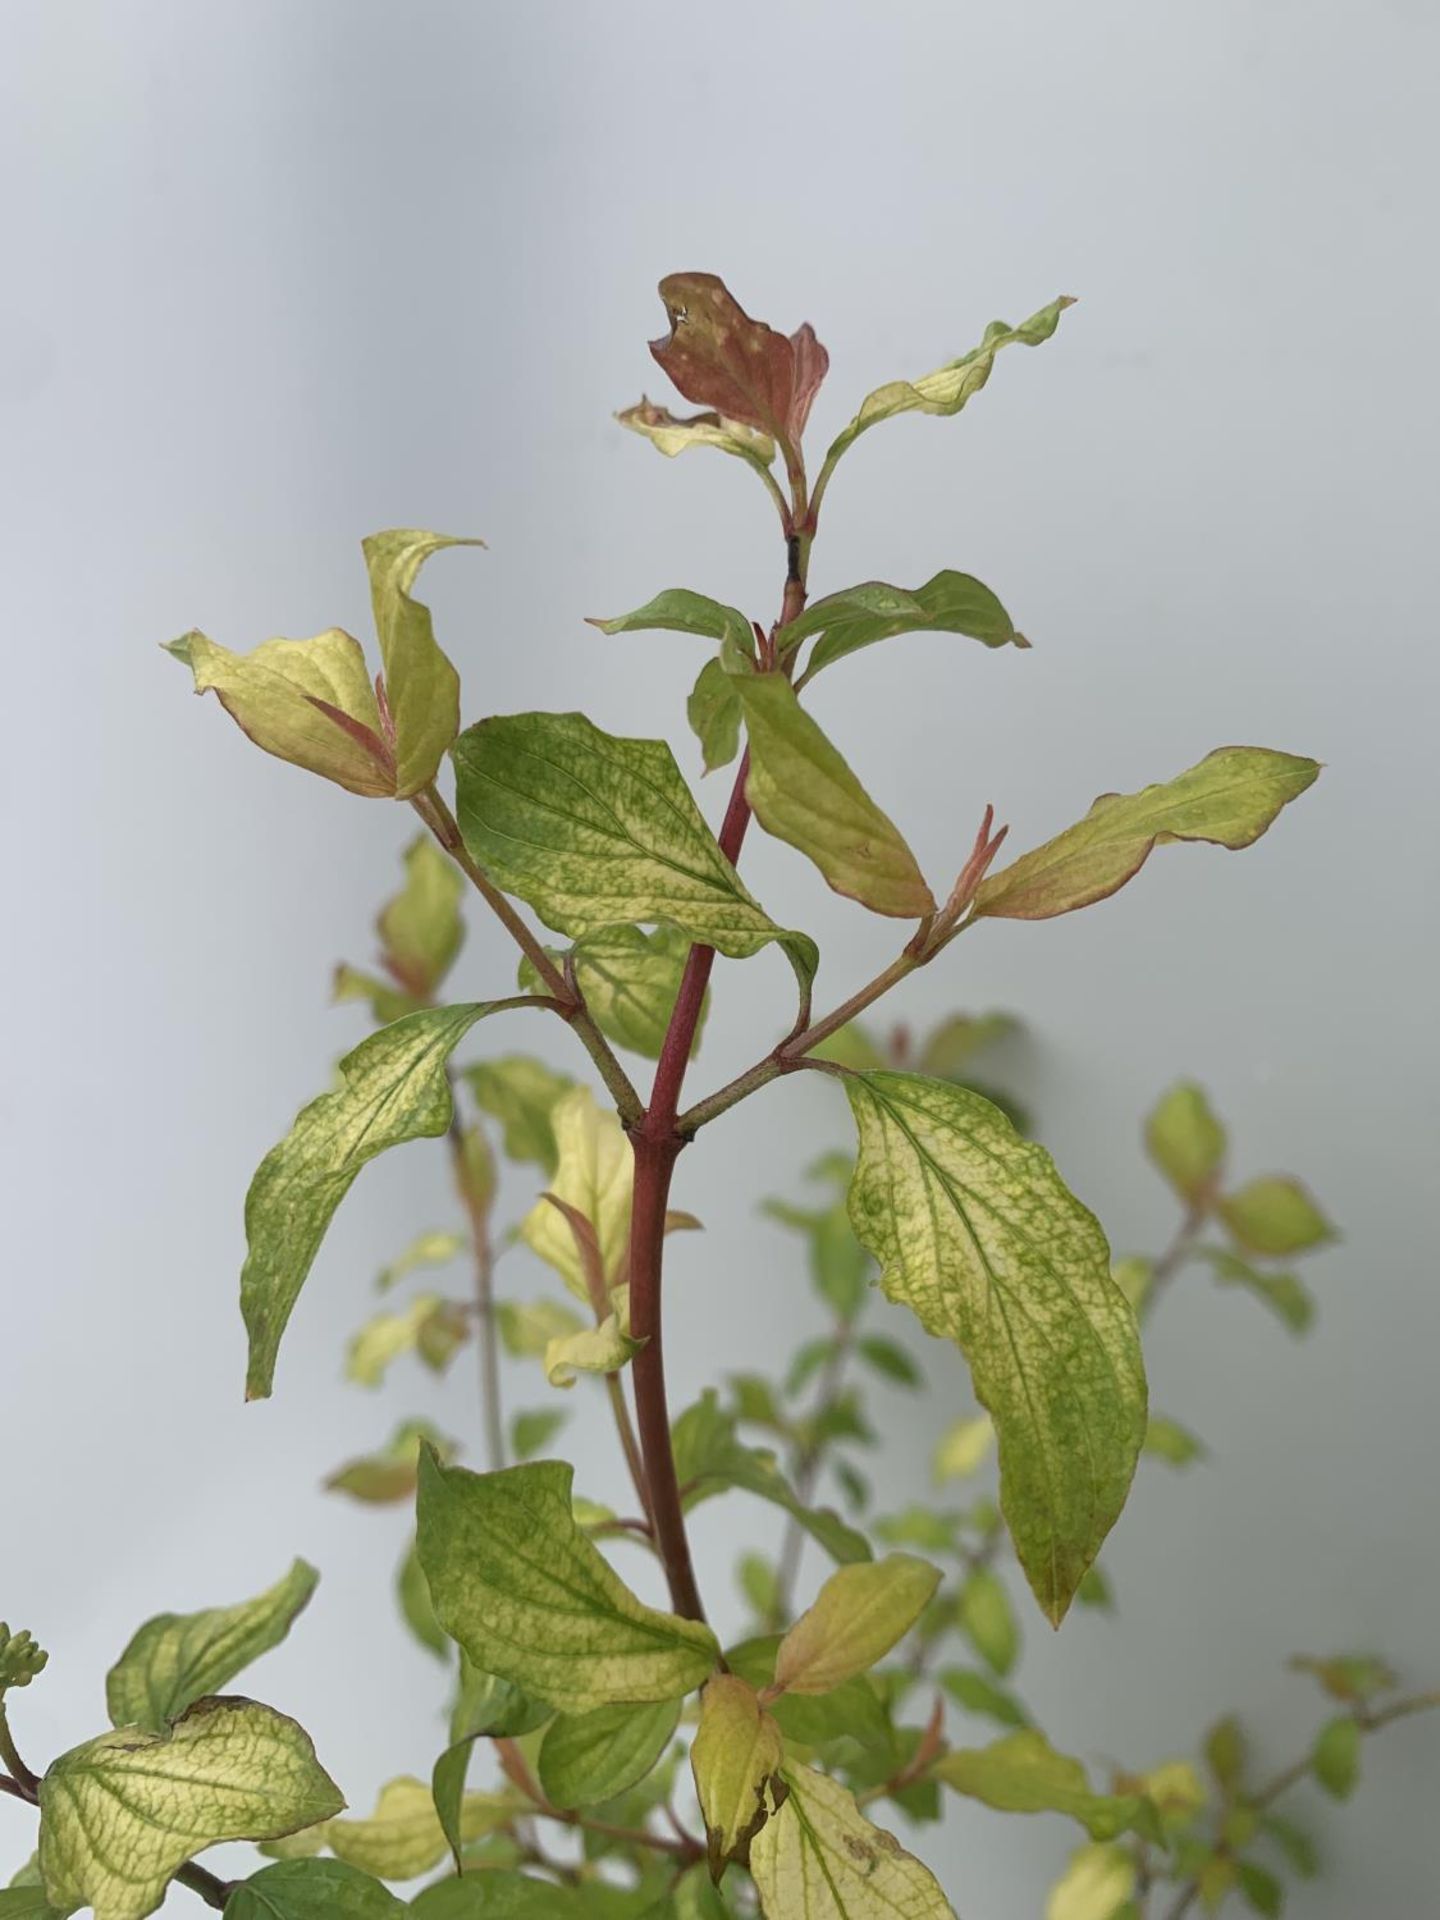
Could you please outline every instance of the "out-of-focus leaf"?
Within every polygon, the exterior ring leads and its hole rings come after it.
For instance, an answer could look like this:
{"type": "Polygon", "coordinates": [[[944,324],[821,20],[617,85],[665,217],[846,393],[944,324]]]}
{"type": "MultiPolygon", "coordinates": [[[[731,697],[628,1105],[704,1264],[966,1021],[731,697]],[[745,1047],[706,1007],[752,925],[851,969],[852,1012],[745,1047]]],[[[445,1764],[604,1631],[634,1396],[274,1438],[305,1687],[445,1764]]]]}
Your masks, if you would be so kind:
{"type": "Polygon", "coordinates": [[[576,1082],[529,1055],[512,1055],[466,1067],[462,1072],[480,1108],[501,1125],[505,1153],[510,1159],[539,1165],[546,1174],[553,1174],[559,1158],[550,1117],[558,1101],[576,1082]]]}
{"type": "Polygon", "coordinates": [[[1143,1794],[1105,1795],[1093,1792],[1081,1762],[1055,1751],[1038,1731],[1026,1729],[1008,1735],[984,1749],[956,1749],[940,1757],[931,1768],[934,1775],[947,1785],[999,1811],[1025,1813],[1056,1811],[1076,1819],[1095,1840],[1109,1840],[1130,1829],[1159,1843],[1161,1832],[1155,1805],[1143,1794]]]}
{"type": "Polygon", "coordinates": [[[1289,1176],[1261,1176],[1220,1201],[1219,1211],[1226,1225],[1244,1251],[1263,1257],[1282,1257],[1306,1251],[1336,1239],[1335,1231],[1303,1186],[1289,1176]]]}
{"type": "Polygon", "coordinates": [[[1144,1139],[1151,1158],[1184,1199],[1192,1205],[1207,1195],[1223,1163],[1226,1149],[1226,1132],[1214,1113],[1203,1089],[1194,1083],[1182,1082],[1171,1088],[1147,1117],[1144,1139]]]}
{"type": "Polygon", "coordinates": [[[386,1445],[374,1454],[358,1457],[337,1470],[325,1483],[329,1490],[342,1492],[366,1504],[390,1504],[413,1498],[417,1480],[418,1459],[421,1443],[429,1443],[446,1461],[454,1457],[456,1446],[424,1419],[402,1422],[386,1445]]]}
{"type": "Polygon", "coordinates": [[[405,852],[405,882],[401,891],[382,908],[376,925],[388,970],[406,991],[422,1001],[431,998],[444,981],[463,943],[465,929],[460,907],[464,882],[459,870],[428,835],[422,833],[405,852]]]}

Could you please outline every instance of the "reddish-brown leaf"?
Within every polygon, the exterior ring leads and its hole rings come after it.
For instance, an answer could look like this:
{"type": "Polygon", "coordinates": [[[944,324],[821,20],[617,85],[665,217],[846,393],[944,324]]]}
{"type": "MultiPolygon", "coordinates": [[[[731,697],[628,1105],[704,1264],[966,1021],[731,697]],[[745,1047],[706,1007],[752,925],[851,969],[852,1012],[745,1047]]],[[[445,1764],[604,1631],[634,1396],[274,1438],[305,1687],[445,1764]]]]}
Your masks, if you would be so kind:
{"type": "Polygon", "coordinates": [[[654,357],[684,397],[796,448],[828,364],[828,355],[807,323],[789,338],[745,313],[717,275],[701,273],[667,275],[659,289],[672,325],[668,338],[650,342],[654,357]]]}

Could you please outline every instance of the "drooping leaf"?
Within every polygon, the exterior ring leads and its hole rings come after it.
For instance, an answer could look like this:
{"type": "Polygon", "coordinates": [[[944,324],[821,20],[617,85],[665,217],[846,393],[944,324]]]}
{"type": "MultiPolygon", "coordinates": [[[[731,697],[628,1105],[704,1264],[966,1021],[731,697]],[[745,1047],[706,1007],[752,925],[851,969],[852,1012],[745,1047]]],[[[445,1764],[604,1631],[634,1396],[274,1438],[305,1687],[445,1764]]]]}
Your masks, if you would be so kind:
{"type": "Polygon", "coordinates": [[[1332,1797],[1342,1800],[1349,1798],[1358,1782],[1362,1737],[1358,1722],[1348,1714],[1331,1720],[1318,1735],[1312,1754],[1312,1767],[1316,1780],[1332,1797]]]}
{"type": "Polygon", "coordinates": [[[936,904],[913,855],[894,823],[879,809],[818,725],[799,703],[792,685],[781,674],[744,672],[734,676],[751,748],[745,795],[764,829],[810,857],[832,888],[881,914],[918,919],[934,912],[936,904]]]}
{"type": "Polygon", "coordinates": [[[1146,1387],[1134,1313],[1111,1277],[1108,1248],[1099,1225],[1061,1182],[1048,1152],[1021,1139],[998,1108],[967,1089],[906,1074],[874,1071],[845,1079],[861,1148],[849,1199],[854,1232],[882,1262],[881,1285],[889,1296],[911,1307],[929,1332],[955,1340],[968,1360],[977,1397],[994,1418],[999,1447],[1002,1505],[1023,1566],[1042,1607],[1057,1624],[1125,1501],[1146,1428],[1146,1387]]]}
{"type": "Polygon", "coordinates": [[[236,1887],[223,1909],[227,1920],[402,1920],[407,1907],[378,1880],[339,1860],[313,1860],[285,1861],[265,1868],[236,1887]]]}
{"type": "Polygon", "coordinates": [[[1073,1853],[1063,1876],[1049,1892],[1044,1920],[1119,1920],[1138,1883],[1135,1859],[1125,1850],[1112,1844],[1092,1842],[1073,1853]]]}
{"type": "Polygon", "coordinates": [[[235,654],[196,630],[169,644],[167,650],[191,670],[197,695],[212,690],[241,729],[266,752],[328,779],[363,797],[395,797],[396,771],[360,642],[337,628],[308,639],[267,641],[246,655],[235,654]]]}
{"type": "Polygon", "coordinates": [[[680,1697],[704,1680],[719,1652],[709,1628],[648,1608],[631,1593],[576,1524],[571,1505],[572,1468],[559,1463],[534,1463],[482,1476],[443,1466],[428,1452],[422,1456],[419,1495],[419,1549],[438,1617],[476,1665],[566,1713],[582,1713],[603,1705],[652,1702],[680,1697]]]}
{"type": "Polygon", "coordinates": [[[664,456],[672,458],[696,446],[709,446],[743,459],[764,473],[775,458],[774,440],[737,421],[729,419],[712,410],[681,417],[643,397],[639,402],[615,415],[618,423],[648,439],[664,456]]]}
{"type": "Polygon", "coordinates": [[[648,1777],[673,1738],[681,1714],[679,1698],[647,1705],[606,1706],[579,1715],[560,1714],[549,1724],[540,1748],[538,1767],[541,1784],[553,1805],[566,1809],[593,1807],[614,1799],[648,1777]]]}
{"type": "Polygon", "coordinates": [[[550,1117],[558,1100],[577,1083],[530,1055],[511,1055],[466,1067],[462,1073],[479,1107],[501,1125],[505,1154],[513,1160],[539,1165],[547,1174],[553,1174],[559,1158],[550,1117]]]}
{"type": "Polygon", "coordinates": [[[642,630],[676,631],[711,639],[735,653],[754,657],[755,640],[750,621],[739,610],[687,589],[667,589],[637,610],[612,619],[591,619],[588,623],[607,635],[642,630]]]}
{"type": "Polygon", "coordinates": [[[974,915],[1035,920],[1069,912],[1108,897],[1134,877],[1157,845],[1186,841],[1204,841],[1234,850],[1247,847],[1261,837],[1285,805],[1309,788],[1321,771],[1316,761],[1266,749],[1224,746],[1173,780],[1129,794],[1101,794],[1081,822],[982,880],[975,896],[974,915]]]}
{"type": "Polygon", "coordinates": [[[459,680],[454,667],[436,643],[429,608],[413,598],[410,591],[424,562],[434,553],[449,546],[483,546],[483,541],[447,537],[415,529],[389,529],[367,537],[362,545],[369,575],[396,766],[396,794],[403,799],[418,793],[432,781],[459,728],[459,680]]]}
{"type": "MultiPolygon", "coordinates": [[[[429,1785],[409,1776],[391,1780],[381,1789],[374,1812],[366,1818],[332,1819],[326,1830],[326,1842],[337,1857],[364,1872],[386,1880],[410,1880],[435,1867],[445,1858],[449,1846],[429,1785]]],[[[462,1840],[467,1842],[510,1822],[520,1805],[513,1794],[464,1794],[458,1827],[462,1840]]]]}
{"type": "Polygon", "coordinates": [[[1311,1324],[1315,1310],[1313,1297],[1303,1281],[1295,1273],[1260,1271],[1226,1248],[1201,1247],[1196,1254],[1208,1263],[1217,1281],[1225,1286],[1237,1286],[1253,1294],[1271,1309],[1292,1333],[1303,1334],[1311,1324]]]}
{"type": "MultiPolygon", "coordinates": [[[[662,926],[650,932],[634,926],[616,926],[582,937],[569,952],[569,960],[589,1011],[608,1038],[653,1060],[659,1056],[691,946],[689,938],[674,927],[662,926]]],[[[520,985],[528,991],[544,991],[528,958],[519,966],[520,985]]],[[[708,1006],[708,993],[696,1030],[696,1048],[708,1006]]]]}
{"type": "Polygon", "coordinates": [[[790,1627],[777,1656],[774,1685],[783,1693],[824,1694],[875,1665],[910,1631],[935,1593],[941,1577],[937,1568],[909,1554],[891,1554],[876,1562],[843,1566],[828,1578],[813,1605],[790,1627]]]}
{"type": "Polygon", "coordinates": [[[463,943],[465,929],[460,907],[464,883],[459,870],[426,833],[411,843],[404,856],[406,876],[403,889],[382,908],[376,923],[387,968],[406,991],[421,1000],[429,999],[445,980],[463,943]]]}
{"type": "Polygon", "coordinates": [[[963,356],[912,382],[901,380],[888,383],[869,394],[856,415],[831,445],[824,464],[828,470],[865,430],[882,421],[911,410],[934,415],[954,415],[987,383],[997,352],[1011,344],[1037,345],[1051,338],[1062,311],[1074,301],[1062,296],[1014,328],[998,320],[987,326],[980,345],[963,356]]]}
{"type": "MultiPolygon", "coordinates": [[[[578,1214],[593,1231],[605,1286],[615,1285],[628,1250],[634,1173],[634,1157],[617,1116],[608,1108],[601,1110],[589,1088],[577,1087],[560,1097],[549,1114],[557,1149],[557,1167],[546,1190],[578,1214]]],[[[559,1274],[573,1295],[588,1305],[594,1305],[575,1233],[564,1211],[542,1197],[524,1219],[520,1231],[525,1243],[559,1274]]]]}
{"type": "Polygon", "coordinates": [[[376,1452],[350,1460],[326,1480],[327,1489],[343,1493],[366,1504],[390,1504],[413,1498],[416,1485],[419,1453],[422,1443],[429,1443],[447,1461],[455,1455],[456,1446],[425,1420],[402,1422],[385,1446],[376,1452]]]}
{"type": "Polygon", "coordinates": [[[1203,1089],[1193,1083],[1181,1082],[1169,1090],[1148,1116],[1145,1126],[1145,1143],[1151,1158],[1185,1200],[1193,1205],[1208,1194],[1223,1162],[1226,1148],[1225,1130],[1213,1111],[1203,1089]]]}
{"type": "Polygon", "coordinates": [[[549,926],[574,938],[622,923],[669,922],[730,958],[746,957],[779,940],[802,978],[812,977],[817,962],[813,942],[778,928],[750,895],[704,822],[667,744],[607,735],[581,715],[532,713],[489,719],[467,730],[456,743],[457,811],[467,848],[497,885],[527,901],[549,926]]]}
{"type": "Polygon", "coordinates": [[[838,1562],[847,1564],[870,1560],[871,1548],[863,1535],[846,1525],[833,1510],[809,1508],[801,1501],[769,1453],[745,1446],[736,1436],[733,1417],[722,1409],[713,1390],[708,1390],[675,1421],[672,1434],[677,1473],[688,1507],[731,1488],[745,1491],[785,1510],[838,1562]]]}
{"type": "Polygon", "coordinates": [[[960,1590],[956,1605],[956,1622],[975,1649],[997,1675],[1004,1677],[1012,1671],[1020,1651],[1020,1631],[1006,1586],[991,1567],[982,1565],[975,1568],[968,1574],[960,1590]]]}
{"type": "Polygon", "coordinates": [[[297,1559],[287,1575],[253,1600],[187,1615],[161,1614],[140,1628],[106,1678],[107,1703],[112,1725],[160,1733],[202,1697],[217,1693],[262,1654],[280,1644],[313,1595],[319,1577],[316,1569],[297,1559]]]}
{"type": "Polygon", "coordinates": [[[759,1830],[767,1816],[774,1783],[783,1763],[784,1747],[779,1725],[762,1706],[754,1688],[733,1674],[721,1673],[711,1678],[702,1693],[700,1722],[689,1757],[706,1830],[712,1872],[717,1879],[724,1866],[759,1830]]]}
{"type": "Polygon", "coordinates": [[[1106,1795],[1093,1792],[1081,1762],[1055,1751],[1039,1731],[1023,1728],[981,1749],[956,1749],[940,1757],[932,1766],[934,1776],[955,1790],[1002,1812],[1033,1813],[1054,1810],[1077,1820],[1095,1840],[1109,1840],[1130,1829],[1158,1842],[1161,1831],[1155,1805],[1143,1794],[1106,1795]]]}
{"type": "Polygon", "coordinates": [[[796,1767],[786,1771],[787,1799],[752,1842],[750,1862],[766,1920],[955,1920],[954,1912],[933,1875],[889,1833],[872,1825],[860,1811],[852,1794],[839,1782],[805,1767],[796,1767]]]}
{"type": "Polygon", "coordinates": [[[717,275],[693,272],[667,275],[658,288],[672,328],[668,337],[650,342],[652,355],[683,396],[696,405],[715,408],[726,420],[734,420],[792,449],[797,448],[815,395],[828,368],[828,355],[807,323],[789,337],[747,315],[717,275]]]}
{"type": "Polygon", "coordinates": [[[41,1784],[40,1868],[49,1900],[63,1910],[89,1905],[97,1920],[141,1920],[160,1905],[171,1877],[187,1859],[222,1840],[270,1840],[331,1818],[343,1809],[343,1798],[317,1761],[310,1739],[296,1723],[266,1707],[237,1697],[200,1700],[168,1731],[156,1736],[131,1727],[108,1733],[65,1753],[52,1765],[41,1784]]]}
{"type": "Polygon", "coordinates": [[[829,664],[871,645],[903,633],[931,631],[959,633],[994,648],[1009,644],[1025,650],[1030,643],[1018,632],[999,599],[976,578],[951,570],[943,570],[916,590],[909,591],[872,581],[813,601],[801,615],[778,631],[775,644],[782,655],[791,652],[813,636],[818,637],[802,677],[807,681],[829,664]]]}
{"type": "Polygon", "coordinates": [[[387,1148],[416,1139],[443,1135],[454,1111],[445,1065],[456,1044],[491,1007],[481,1003],[416,1012],[369,1037],[340,1061],[341,1086],[304,1107],[286,1138],[266,1156],[252,1181],[246,1202],[247,1256],[241,1282],[241,1303],[250,1342],[247,1398],[269,1397],[281,1337],[334,1213],[363,1166],[387,1148]]]}
{"type": "Polygon", "coordinates": [[[733,677],[724,667],[718,657],[713,657],[701,668],[687,701],[687,720],[702,749],[703,771],[709,773],[733,761],[739,750],[743,716],[733,677]]]}
{"type": "Polygon", "coordinates": [[[1307,1251],[1336,1239],[1335,1231],[1301,1183],[1287,1176],[1261,1176],[1221,1200],[1219,1210],[1226,1226],[1243,1249],[1261,1257],[1283,1257],[1307,1251]]]}

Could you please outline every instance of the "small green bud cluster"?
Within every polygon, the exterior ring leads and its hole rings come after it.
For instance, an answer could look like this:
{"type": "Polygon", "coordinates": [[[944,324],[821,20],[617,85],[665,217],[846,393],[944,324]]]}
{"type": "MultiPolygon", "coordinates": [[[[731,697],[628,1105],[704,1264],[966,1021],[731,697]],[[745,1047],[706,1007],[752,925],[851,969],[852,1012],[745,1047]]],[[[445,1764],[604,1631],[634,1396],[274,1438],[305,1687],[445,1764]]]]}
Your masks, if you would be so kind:
{"type": "Polygon", "coordinates": [[[0,1620],[0,1694],[9,1689],[28,1686],[32,1680],[42,1672],[48,1662],[48,1655],[35,1641],[30,1633],[21,1630],[12,1634],[7,1624],[0,1620]]]}

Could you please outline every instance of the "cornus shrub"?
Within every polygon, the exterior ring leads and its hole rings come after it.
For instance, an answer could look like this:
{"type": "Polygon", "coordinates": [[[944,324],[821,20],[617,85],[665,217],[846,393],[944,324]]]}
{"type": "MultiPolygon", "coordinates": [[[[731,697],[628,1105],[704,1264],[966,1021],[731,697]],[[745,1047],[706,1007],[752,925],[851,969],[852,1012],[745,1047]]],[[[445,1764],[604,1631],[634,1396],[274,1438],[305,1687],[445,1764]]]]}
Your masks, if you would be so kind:
{"type": "Polygon", "coordinates": [[[992,919],[1044,920],[1102,902],[1174,842],[1246,848],[1317,778],[1311,759],[1233,745],[1132,794],[1107,793],[1041,845],[1016,851],[988,807],[937,886],[803,703],[810,682],[861,649],[937,629],[997,654],[1028,644],[988,586],[948,568],[911,587],[870,580],[810,599],[810,560],[836,470],[860,437],[904,412],[954,416],[987,384],[1001,350],[1048,342],[1070,302],[1060,299],[933,372],[871,392],[811,473],[805,430],[829,360],[809,325],[788,336],[748,317],[714,275],[678,274],[661,283],[670,331],[650,351],[693,412],[642,401],[618,417],[667,456],[707,447],[742,463],[770,494],[779,520],[784,589],[773,622],[679,587],[598,626],[606,635],[661,628],[702,642],[688,717],[706,770],[737,763],[728,808],[713,834],[668,743],[610,735],[576,712],[488,716],[462,730],[460,680],[414,587],[446,536],[396,529],[365,540],[381,671],[343,630],[236,653],[195,632],[170,649],[260,748],[365,797],[407,802],[421,826],[378,922],[378,962],[338,970],[337,997],[366,1006],[377,1024],[261,1164],[248,1190],[241,1296],[252,1398],[273,1392],[286,1328],[336,1210],[367,1161],[406,1141],[437,1140],[453,1175],[454,1215],[382,1250],[378,1309],[352,1337],[346,1367],[357,1383],[478,1353],[483,1417],[468,1449],[420,1416],[329,1478],[339,1496],[416,1511],[396,1590],[403,1619],[434,1656],[448,1728],[429,1779],[397,1777],[358,1815],[299,1724],[232,1685],[297,1624],[318,1576],[302,1561],[254,1599],[142,1624],[107,1676],[108,1729],[36,1770],[11,1697],[43,1674],[36,1640],[0,1626],[0,1789],[38,1810],[38,1851],[0,1898],[0,1920],[143,1920],[177,1887],[237,1920],[421,1919],[930,1920],[965,1902],[880,1823],[898,1814],[916,1836],[960,1794],[1006,1815],[1062,1814],[1079,1830],[1047,1920],[1169,1920],[1239,1902],[1271,1915],[1321,1852],[1285,1801],[1307,1779],[1341,1800],[1357,1785],[1367,1736],[1440,1700],[1407,1691],[1372,1653],[1294,1657],[1318,1697],[1314,1745],[1277,1773],[1256,1766],[1238,1718],[1218,1717],[1191,1758],[1150,1754],[1100,1777],[1046,1740],[1017,1678],[1027,1620],[1114,1602],[1098,1557],[1137,1472],[1184,1469],[1204,1442],[1148,1404],[1141,1331],[1181,1279],[1250,1295],[1296,1335],[1313,1310],[1294,1263],[1334,1235],[1300,1181],[1237,1164],[1205,1092],[1183,1082],[1157,1100],[1143,1142],[1177,1202],[1175,1235],[1157,1254],[1113,1260],[1104,1232],[1003,1091],[1008,1015],[956,1015],[923,1036],[869,1018],[879,1001],[992,919]],[[676,1177],[728,1112],[800,1071],[833,1080],[838,1118],[804,1195],[764,1203],[803,1248],[819,1304],[813,1332],[773,1380],[758,1366],[673,1409],[667,1394],[663,1285],[670,1238],[696,1229],[676,1177]],[[856,907],[897,921],[895,959],[835,1002],[817,995],[818,949],[736,871],[751,820],[807,858],[856,907]],[[746,1072],[702,1091],[693,1065],[717,959],[737,964],[774,944],[794,973],[746,1072]],[[634,1493],[625,1512],[598,1505],[556,1447],[575,1390],[603,1392],[634,1493]],[[781,1512],[779,1552],[739,1556],[740,1631],[735,1593],[701,1596],[689,1536],[725,1496],[730,1529],[757,1500],[781,1512]],[[864,1462],[903,1393],[934,1435],[933,1482],[898,1512],[875,1511],[864,1462]],[[513,937],[519,972],[471,1000],[451,988],[470,895],[513,937]],[[537,1020],[572,1030],[575,1078],[516,1048],[537,1020]],[[518,1240],[555,1276],[547,1294],[511,1290],[496,1264],[518,1240]],[[225,1882],[197,1858],[220,1841],[258,1844],[246,1878],[225,1882]],[[895,1329],[907,1310],[936,1341],[923,1369],[895,1329]]]}

